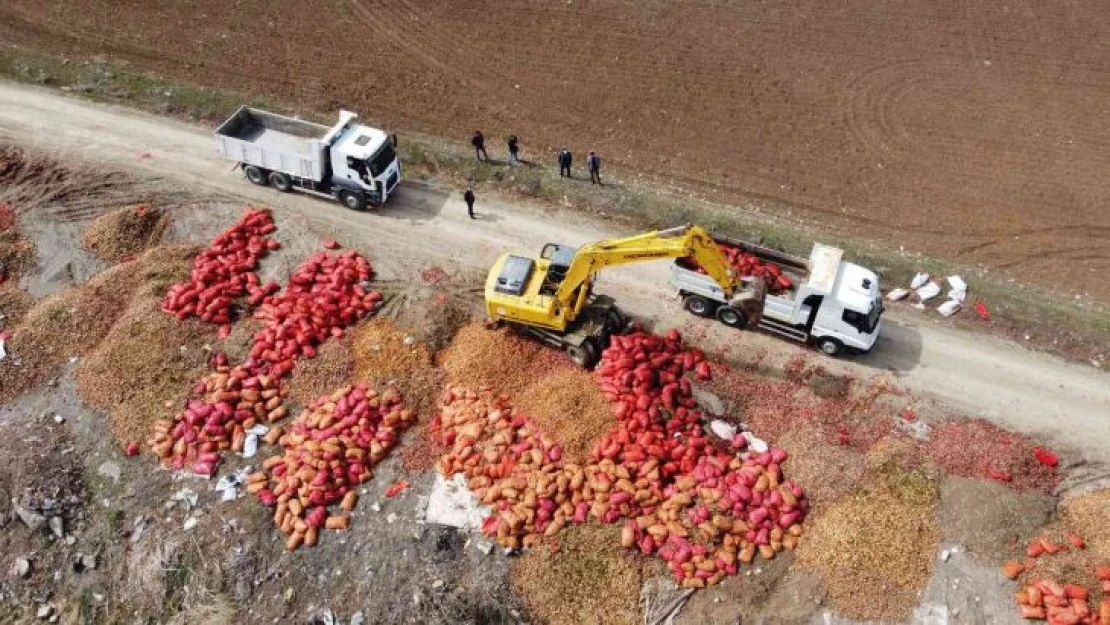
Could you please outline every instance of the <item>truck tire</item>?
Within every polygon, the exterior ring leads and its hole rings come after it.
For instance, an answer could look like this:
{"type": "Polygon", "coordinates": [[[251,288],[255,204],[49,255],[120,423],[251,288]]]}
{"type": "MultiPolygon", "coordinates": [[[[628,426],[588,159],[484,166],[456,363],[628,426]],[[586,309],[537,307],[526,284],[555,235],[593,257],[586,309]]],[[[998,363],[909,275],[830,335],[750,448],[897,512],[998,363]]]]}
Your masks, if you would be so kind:
{"type": "Polygon", "coordinates": [[[837,339],[829,337],[825,337],[817,340],[816,344],[819,350],[824,354],[831,357],[839,355],[843,350],[843,345],[837,339]]]}
{"type": "Polygon", "coordinates": [[[352,210],[359,211],[365,210],[366,206],[366,200],[363,194],[352,191],[344,191],[339,194],[340,201],[348,208],[352,210]]]}
{"type": "Polygon", "coordinates": [[[289,176],[281,172],[271,172],[269,176],[269,182],[274,188],[282,192],[289,192],[292,190],[293,186],[289,176]]]}
{"type": "Polygon", "coordinates": [[[268,182],[267,173],[264,169],[252,165],[248,165],[243,168],[245,175],[250,182],[260,186],[266,186],[268,182]]]}
{"type": "Polygon", "coordinates": [[[575,364],[584,369],[592,369],[597,362],[597,350],[592,341],[586,340],[580,346],[568,345],[566,350],[571,359],[575,364]]]}
{"type": "Polygon", "coordinates": [[[732,328],[743,329],[748,326],[748,319],[744,312],[728,306],[722,306],[717,309],[716,318],[723,324],[732,328]]]}
{"type": "Polygon", "coordinates": [[[698,295],[688,295],[684,298],[683,305],[686,310],[699,317],[711,317],[714,313],[714,304],[708,299],[698,295]]]}

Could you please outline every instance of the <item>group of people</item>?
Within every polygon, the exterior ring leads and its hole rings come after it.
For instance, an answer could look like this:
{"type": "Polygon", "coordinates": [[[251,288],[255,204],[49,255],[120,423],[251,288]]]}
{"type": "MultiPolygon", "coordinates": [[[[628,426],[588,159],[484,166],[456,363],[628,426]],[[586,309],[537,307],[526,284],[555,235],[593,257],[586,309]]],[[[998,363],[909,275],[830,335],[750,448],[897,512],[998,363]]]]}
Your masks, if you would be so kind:
{"type": "MultiPolygon", "coordinates": [[[[557,160],[560,170],[560,177],[573,178],[572,172],[573,154],[564,146],[557,154],[557,160]]],[[[590,150],[586,159],[587,170],[590,174],[591,183],[601,185],[600,172],[601,160],[596,151],[590,150]]],[[[475,157],[480,162],[491,162],[485,146],[485,136],[480,130],[476,130],[471,139],[471,143],[475,151],[475,157]]],[[[509,155],[508,164],[512,165],[520,163],[519,152],[519,141],[516,135],[510,135],[507,140],[507,146],[509,155]]]]}
{"type": "MultiPolygon", "coordinates": [[[[569,149],[563,147],[558,153],[557,158],[560,170],[560,177],[572,178],[572,171],[573,155],[569,149]]],[[[590,150],[586,159],[586,163],[590,176],[592,184],[601,184],[600,174],[601,160],[596,151],[590,150]]]]}
{"type": "MultiPolygon", "coordinates": [[[[572,172],[573,154],[564,146],[557,154],[557,160],[560,171],[560,177],[573,178],[572,172]]],[[[586,158],[587,169],[590,175],[591,183],[601,185],[600,171],[601,160],[596,151],[590,150],[586,158]]],[[[491,162],[485,146],[485,137],[480,130],[476,130],[471,139],[471,143],[475,151],[475,157],[480,162],[491,162]]],[[[508,162],[510,166],[520,163],[519,152],[519,141],[516,135],[510,135],[507,140],[507,145],[509,156],[508,162]]],[[[475,195],[472,187],[468,186],[462,197],[468,208],[468,216],[472,219],[476,219],[474,211],[475,195]]]]}
{"type": "MultiPolygon", "coordinates": [[[[480,162],[484,161],[488,163],[490,159],[485,147],[485,138],[483,134],[480,130],[476,130],[471,139],[471,143],[475,150],[476,159],[480,162]]],[[[507,144],[509,155],[508,164],[512,165],[520,163],[519,154],[519,142],[516,135],[510,135],[507,140],[507,144]]]]}

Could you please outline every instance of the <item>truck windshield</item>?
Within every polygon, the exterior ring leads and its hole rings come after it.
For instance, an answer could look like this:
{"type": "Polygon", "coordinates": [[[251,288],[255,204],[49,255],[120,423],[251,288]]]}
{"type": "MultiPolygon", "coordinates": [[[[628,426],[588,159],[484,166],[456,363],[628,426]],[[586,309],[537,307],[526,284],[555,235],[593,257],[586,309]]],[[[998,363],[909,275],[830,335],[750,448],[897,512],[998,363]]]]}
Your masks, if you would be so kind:
{"type": "Polygon", "coordinates": [[[396,155],[392,145],[387,141],[368,161],[368,165],[371,175],[376,177],[382,174],[392,163],[396,159],[396,155]]]}
{"type": "Polygon", "coordinates": [[[881,300],[877,300],[872,303],[871,310],[866,314],[860,313],[856,311],[845,309],[842,315],[842,320],[849,325],[864,334],[869,334],[873,333],[878,325],[883,309],[881,300]]]}

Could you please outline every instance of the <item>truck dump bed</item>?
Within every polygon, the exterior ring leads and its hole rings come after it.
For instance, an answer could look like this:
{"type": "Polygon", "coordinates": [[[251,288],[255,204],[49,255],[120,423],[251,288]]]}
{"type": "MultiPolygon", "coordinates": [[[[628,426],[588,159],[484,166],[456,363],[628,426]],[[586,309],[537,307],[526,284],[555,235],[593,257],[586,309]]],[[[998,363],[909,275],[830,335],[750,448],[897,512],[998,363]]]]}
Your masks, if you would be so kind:
{"type": "Polygon", "coordinates": [[[218,151],[226,158],[303,178],[319,181],[324,177],[324,144],[322,140],[330,129],[325,126],[246,107],[242,107],[217,129],[218,151]]]}

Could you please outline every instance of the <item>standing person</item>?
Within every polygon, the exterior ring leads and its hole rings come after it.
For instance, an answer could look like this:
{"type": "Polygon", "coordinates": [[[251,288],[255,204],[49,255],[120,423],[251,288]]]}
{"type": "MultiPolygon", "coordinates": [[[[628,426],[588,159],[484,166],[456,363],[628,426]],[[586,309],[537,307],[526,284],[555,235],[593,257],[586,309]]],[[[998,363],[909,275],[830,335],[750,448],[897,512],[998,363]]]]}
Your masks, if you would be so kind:
{"type": "Polygon", "coordinates": [[[520,162],[519,157],[519,150],[518,139],[516,135],[512,135],[508,138],[509,162],[509,166],[520,162]]]}
{"type": "Polygon", "coordinates": [[[479,162],[483,160],[483,156],[486,162],[489,162],[489,157],[484,145],[484,136],[480,130],[476,130],[472,138],[471,143],[475,150],[476,157],[479,162]]]}
{"type": "Polygon", "coordinates": [[[560,169],[560,177],[571,177],[572,153],[564,146],[558,153],[558,161],[560,169]]]}
{"type": "Polygon", "coordinates": [[[474,212],[475,195],[471,187],[468,186],[465,191],[463,197],[464,200],[467,205],[468,215],[471,219],[476,219],[474,212]]]}
{"type": "Polygon", "coordinates": [[[587,158],[587,164],[591,179],[591,184],[601,184],[600,173],[601,160],[599,156],[595,151],[591,150],[587,158]]]}

